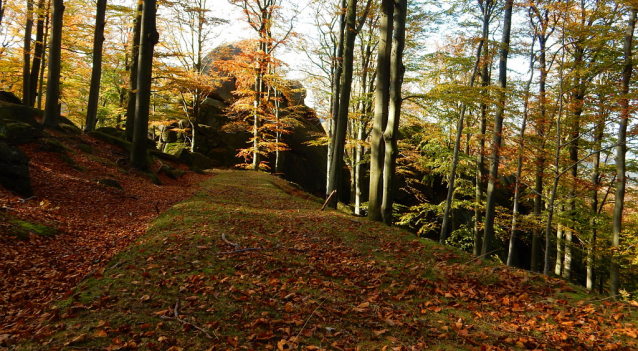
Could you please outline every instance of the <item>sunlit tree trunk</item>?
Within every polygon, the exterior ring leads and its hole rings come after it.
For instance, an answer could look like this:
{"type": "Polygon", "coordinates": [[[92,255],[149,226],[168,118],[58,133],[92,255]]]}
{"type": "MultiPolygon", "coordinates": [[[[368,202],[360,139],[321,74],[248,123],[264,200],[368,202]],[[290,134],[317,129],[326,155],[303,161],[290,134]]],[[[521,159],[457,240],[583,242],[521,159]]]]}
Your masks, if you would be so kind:
{"type": "Polygon", "coordinates": [[[390,97],[389,104],[388,119],[383,136],[385,147],[383,178],[382,214],[383,222],[388,225],[392,225],[392,217],[393,197],[396,190],[396,161],[398,153],[398,145],[397,140],[401,110],[402,97],[401,94],[402,83],[405,69],[403,65],[403,52],[405,44],[405,25],[407,10],[407,0],[395,0],[395,8],[393,18],[393,35],[391,55],[390,84],[390,97]]]}
{"type": "Polygon", "coordinates": [[[545,9],[541,11],[535,5],[530,8],[533,12],[532,19],[536,18],[539,28],[537,36],[539,43],[539,69],[540,73],[539,86],[539,103],[540,115],[536,125],[536,131],[539,141],[539,150],[536,158],[536,162],[534,182],[534,193],[533,214],[536,224],[532,230],[531,271],[540,271],[540,262],[541,236],[542,232],[540,223],[543,204],[543,185],[546,159],[544,151],[547,126],[546,87],[548,69],[547,68],[547,41],[550,36],[552,31],[549,27],[549,10],[545,9]]]}
{"type": "MultiPolygon", "coordinates": [[[[346,16],[346,30],[344,44],[343,75],[343,83],[340,89],[339,104],[339,112],[335,121],[333,138],[332,143],[332,159],[330,171],[330,188],[328,188],[328,194],[340,188],[342,181],[342,173],[343,173],[341,160],[343,159],[347,129],[349,106],[352,84],[354,53],[355,39],[357,34],[356,27],[356,12],[357,0],[348,0],[348,4],[346,16]]],[[[328,206],[336,208],[338,197],[333,197],[328,206]]]]}
{"type": "Polygon", "coordinates": [[[143,0],[142,23],[141,27],[138,70],[137,80],[136,107],[135,120],[131,158],[132,166],[145,171],[148,167],[147,162],[147,137],[151,95],[153,58],[154,46],[159,42],[159,34],[156,29],[156,0],[143,0]]]}
{"type": "Polygon", "coordinates": [[[85,131],[88,132],[95,129],[97,121],[97,114],[102,68],[102,52],[104,40],[104,33],[106,21],[105,18],[106,12],[107,0],[97,0],[96,17],[94,36],[92,71],[89,95],[87,111],[85,131]]]}
{"type": "Polygon", "coordinates": [[[394,9],[393,0],[382,0],[381,6],[382,10],[380,22],[380,33],[378,49],[377,66],[377,81],[375,93],[375,105],[373,127],[371,137],[370,187],[369,194],[368,218],[373,221],[382,221],[383,217],[381,208],[383,196],[383,170],[385,150],[382,141],[385,128],[388,118],[389,87],[390,79],[390,66],[391,46],[393,27],[392,21],[394,9]]]}
{"type": "Polygon", "coordinates": [[[558,277],[562,274],[563,270],[563,242],[564,244],[563,235],[563,227],[560,223],[558,224],[557,225],[557,231],[556,235],[557,241],[556,240],[557,251],[554,274],[555,273],[558,277]]]}
{"type": "MultiPolygon", "coordinates": [[[[442,245],[446,243],[449,223],[450,213],[452,205],[455,187],[456,169],[458,162],[461,141],[463,130],[465,114],[466,114],[467,104],[464,103],[461,108],[459,119],[457,126],[457,130],[449,181],[448,182],[448,190],[440,235],[439,241],[442,245]]],[[[485,42],[483,40],[479,42],[476,53],[476,61],[470,78],[469,87],[473,87],[480,63],[481,59],[482,48],[485,42]]]]}
{"type": "Polygon", "coordinates": [[[327,164],[326,195],[329,195],[331,191],[327,190],[332,188],[331,183],[331,172],[330,174],[332,159],[335,122],[339,112],[339,105],[341,86],[341,82],[343,67],[343,58],[344,42],[346,26],[346,10],[347,4],[346,0],[341,0],[341,11],[339,23],[339,35],[334,52],[333,65],[333,73],[331,105],[331,117],[328,123],[328,133],[329,141],[327,153],[327,164]]]}
{"type": "MultiPolygon", "coordinates": [[[[633,34],[635,27],[638,9],[636,6],[632,6],[625,36],[624,49],[625,62],[622,77],[622,82],[620,106],[621,109],[616,162],[617,186],[615,196],[612,227],[612,249],[618,250],[620,243],[620,235],[622,231],[623,212],[625,196],[626,173],[626,162],[627,140],[626,136],[629,119],[629,100],[628,95],[633,66],[632,57],[633,34]]],[[[618,294],[619,288],[619,276],[620,266],[618,261],[617,252],[612,252],[610,272],[610,295],[615,298],[618,294]]]]}
{"type": "Polygon", "coordinates": [[[41,65],[39,73],[38,85],[37,100],[36,104],[38,109],[42,109],[43,94],[44,84],[44,76],[47,62],[46,59],[47,58],[46,53],[47,43],[49,35],[50,23],[50,17],[49,15],[51,3],[49,0],[47,3],[46,17],[44,26],[45,28],[43,39],[43,47],[42,54],[41,65]]]}
{"type": "Polygon", "coordinates": [[[515,184],[513,206],[511,232],[510,236],[507,260],[506,262],[507,266],[513,266],[514,262],[517,258],[515,252],[515,245],[517,230],[519,213],[520,195],[520,187],[523,163],[523,157],[525,150],[525,134],[529,112],[529,105],[530,89],[533,78],[534,72],[535,53],[533,48],[534,43],[533,41],[530,60],[530,77],[526,84],[524,95],[523,118],[521,125],[517,163],[516,177],[515,184]]]}
{"type": "MultiPolygon", "coordinates": [[[[483,101],[480,108],[479,143],[479,148],[476,162],[475,199],[474,232],[473,256],[479,256],[481,251],[481,224],[483,221],[483,211],[482,206],[484,194],[484,183],[486,175],[485,170],[485,136],[487,129],[487,103],[483,101]]],[[[491,59],[489,51],[489,25],[494,7],[494,0],[488,0],[484,1],[479,0],[479,4],[483,12],[482,17],[483,26],[482,27],[483,57],[481,69],[482,86],[483,94],[487,94],[487,88],[490,84],[490,71],[491,59]]]]}
{"type": "MultiPolygon", "coordinates": [[[[594,275],[595,259],[595,255],[597,236],[597,227],[596,218],[598,214],[599,199],[598,195],[600,184],[600,162],[601,154],[600,150],[604,134],[605,120],[605,115],[602,109],[604,102],[601,102],[601,107],[600,116],[596,124],[596,128],[594,144],[595,148],[598,150],[594,156],[594,163],[591,178],[592,186],[593,188],[591,196],[591,217],[590,221],[591,233],[591,237],[587,246],[586,269],[586,286],[587,290],[592,291],[594,287],[594,283],[595,279],[594,275]]],[[[602,95],[599,99],[603,100],[602,95]]]]}
{"type": "Polygon", "coordinates": [[[487,259],[491,252],[494,238],[495,202],[495,188],[498,177],[498,173],[502,132],[504,109],[506,97],[507,69],[507,62],[509,50],[513,0],[507,0],[505,10],[503,29],[503,37],[501,43],[499,71],[499,86],[500,90],[496,110],[492,143],[492,148],[490,164],[490,170],[487,193],[485,223],[485,227],[481,254],[483,259],[487,259]]]}
{"type": "Polygon", "coordinates": [[[53,4],[51,20],[51,39],[50,43],[47,87],[46,102],[44,112],[43,125],[53,128],[58,126],[59,115],[60,111],[58,105],[59,103],[60,89],[61,47],[63,20],[63,13],[65,9],[63,0],[53,0],[53,4]]]}
{"type": "Polygon", "coordinates": [[[143,0],[138,0],[136,10],[136,14],[134,22],[133,35],[131,47],[131,60],[129,72],[129,76],[128,99],[126,115],[125,132],[127,140],[131,141],[133,140],[134,128],[135,123],[137,83],[139,59],[140,40],[142,20],[143,4],[143,0]]]}

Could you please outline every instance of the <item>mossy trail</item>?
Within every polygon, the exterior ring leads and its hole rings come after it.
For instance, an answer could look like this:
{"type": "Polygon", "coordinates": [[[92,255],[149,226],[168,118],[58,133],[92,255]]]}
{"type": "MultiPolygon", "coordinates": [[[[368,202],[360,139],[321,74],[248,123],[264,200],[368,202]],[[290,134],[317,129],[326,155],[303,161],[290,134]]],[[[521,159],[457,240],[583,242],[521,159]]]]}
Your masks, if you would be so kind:
{"type": "Polygon", "coordinates": [[[588,302],[582,291],[559,280],[474,260],[466,254],[417,238],[406,232],[332,210],[319,212],[322,202],[301,193],[281,179],[253,172],[217,171],[217,175],[203,185],[203,191],[162,214],[140,240],[113,258],[105,270],[86,280],[45,316],[38,332],[30,342],[18,345],[16,349],[167,350],[414,350],[605,349],[635,349],[637,312],[632,305],[604,301],[588,302]]]}

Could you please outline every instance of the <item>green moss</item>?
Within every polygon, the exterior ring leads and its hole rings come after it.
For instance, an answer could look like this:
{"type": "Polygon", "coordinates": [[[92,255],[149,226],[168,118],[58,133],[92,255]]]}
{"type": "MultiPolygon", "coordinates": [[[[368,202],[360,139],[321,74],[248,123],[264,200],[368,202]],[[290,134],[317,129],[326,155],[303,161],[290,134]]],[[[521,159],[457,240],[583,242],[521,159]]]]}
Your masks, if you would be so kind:
{"type": "Polygon", "coordinates": [[[9,227],[8,234],[16,237],[23,240],[28,239],[29,234],[33,234],[46,237],[51,237],[57,235],[57,230],[48,226],[41,224],[28,222],[20,219],[14,218],[8,218],[9,227]]]}
{"type": "Polygon", "coordinates": [[[81,143],[80,142],[77,146],[78,150],[82,151],[83,152],[88,154],[92,154],[93,152],[93,150],[91,146],[87,144],[81,143]]]}

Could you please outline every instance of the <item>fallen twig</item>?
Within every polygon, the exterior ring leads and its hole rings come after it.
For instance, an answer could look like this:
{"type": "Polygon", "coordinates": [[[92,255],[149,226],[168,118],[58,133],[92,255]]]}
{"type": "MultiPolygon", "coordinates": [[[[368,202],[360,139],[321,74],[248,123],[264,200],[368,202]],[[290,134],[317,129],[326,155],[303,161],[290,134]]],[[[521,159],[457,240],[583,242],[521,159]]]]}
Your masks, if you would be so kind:
{"type": "Polygon", "coordinates": [[[469,264],[475,261],[493,253],[499,250],[500,249],[495,249],[497,250],[494,250],[485,254],[478,256],[465,263],[465,265],[469,264]]]}
{"type": "Polygon", "coordinates": [[[36,199],[36,196],[30,196],[32,197],[24,198],[19,198],[19,201],[23,203],[31,200],[36,199]]]}
{"type": "Polygon", "coordinates": [[[337,190],[333,190],[328,197],[321,208],[320,211],[323,211],[332,198],[337,192],[337,190]]]}
{"type": "MultiPolygon", "coordinates": [[[[174,320],[179,322],[184,325],[187,325],[203,333],[207,338],[212,339],[214,338],[208,333],[208,332],[194,324],[183,320],[179,318],[179,314],[178,310],[179,306],[179,299],[177,299],[174,310],[174,317],[162,316],[160,316],[161,319],[168,320],[174,320]]],[[[219,337],[213,330],[213,333],[218,340],[220,338],[219,337]]]]}
{"type": "Polygon", "coordinates": [[[299,336],[306,326],[312,317],[316,312],[323,304],[326,300],[326,298],[324,297],[321,302],[313,311],[307,319],[297,335],[296,334],[295,341],[297,341],[299,336]]]}
{"type": "Polygon", "coordinates": [[[271,248],[250,248],[238,249],[231,251],[221,252],[216,253],[218,254],[228,254],[239,253],[249,251],[269,251],[278,249],[283,247],[282,245],[278,245],[278,246],[271,248]]]}
{"type": "Polygon", "coordinates": [[[234,243],[228,240],[226,237],[225,233],[221,233],[223,234],[221,236],[223,241],[229,245],[234,247],[236,249],[234,250],[239,250],[239,245],[238,243],[234,243]]]}
{"type": "Polygon", "coordinates": [[[155,172],[156,175],[158,175],[161,170],[164,166],[164,165],[160,160],[156,160],[158,161],[160,165],[158,169],[155,172]]]}
{"type": "Polygon", "coordinates": [[[207,188],[202,186],[201,189],[202,187],[202,189],[214,194],[215,192],[207,188]]]}

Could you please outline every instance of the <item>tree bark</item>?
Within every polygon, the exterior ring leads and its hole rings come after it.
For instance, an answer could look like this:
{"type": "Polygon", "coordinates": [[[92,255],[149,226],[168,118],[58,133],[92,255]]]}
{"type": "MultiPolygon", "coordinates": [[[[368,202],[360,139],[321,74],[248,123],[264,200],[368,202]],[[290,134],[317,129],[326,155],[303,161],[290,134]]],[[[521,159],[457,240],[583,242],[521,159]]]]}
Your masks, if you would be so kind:
{"type": "Polygon", "coordinates": [[[549,10],[546,9],[541,13],[536,6],[531,6],[540,27],[540,31],[537,35],[539,42],[539,69],[540,73],[539,88],[540,102],[539,100],[540,118],[536,123],[536,133],[539,138],[539,150],[536,161],[536,170],[534,186],[534,195],[533,214],[534,218],[537,223],[532,230],[532,245],[530,271],[540,271],[540,262],[541,236],[542,232],[540,223],[543,204],[542,191],[543,193],[543,182],[545,170],[545,157],[544,150],[546,134],[546,92],[547,70],[547,61],[546,57],[547,51],[546,47],[547,41],[551,34],[549,31],[549,10]]]}
{"type": "MultiPolygon", "coordinates": [[[[352,84],[354,53],[355,39],[357,34],[356,27],[356,12],[357,0],[348,0],[346,16],[346,29],[344,45],[343,76],[343,83],[340,90],[339,103],[339,112],[337,116],[333,138],[332,157],[330,172],[330,184],[329,193],[340,188],[342,181],[342,161],[344,153],[346,135],[347,131],[348,117],[350,99],[352,84]]],[[[338,197],[334,197],[327,205],[333,208],[337,207],[338,197]]]]}
{"type": "Polygon", "coordinates": [[[557,225],[557,231],[556,235],[557,241],[556,245],[557,247],[557,252],[554,272],[557,276],[561,276],[561,275],[563,271],[563,241],[564,243],[563,236],[563,227],[560,223],[558,224],[557,225]]]}
{"type": "Polygon", "coordinates": [[[31,53],[31,47],[33,20],[33,0],[27,0],[26,20],[24,40],[23,53],[23,98],[22,100],[23,104],[30,106],[31,104],[31,86],[30,88],[31,80],[30,75],[31,53]]]}
{"type": "Polygon", "coordinates": [[[385,150],[384,151],[383,134],[388,121],[390,72],[391,41],[393,29],[393,16],[394,8],[392,0],[382,0],[381,6],[382,10],[380,22],[380,32],[377,61],[377,82],[375,92],[375,108],[373,126],[371,137],[370,185],[369,192],[368,219],[379,222],[383,221],[383,216],[381,207],[383,196],[383,170],[385,150]]]}
{"type": "Polygon", "coordinates": [[[87,111],[85,132],[89,132],[94,130],[96,126],[99,95],[102,67],[102,52],[104,40],[104,33],[106,21],[105,19],[107,0],[97,0],[96,19],[94,36],[93,59],[92,71],[87,111]]]}
{"type": "Polygon", "coordinates": [[[625,62],[622,77],[622,82],[620,106],[621,110],[616,161],[617,186],[616,188],[612,226],[612,254],[610,272],[610,296],[616,298],[619,290],[619,273],[620,269],[619,260],[616,252],[620,246],[620,235],[622,231],[622,227],[626,179],[626,161],[627,141],[626,137],[629,117],[629,100],[628,95],[633,66],[632,59],[632,51],[633,33],[635,28],[638,9],[636,6],[632,6],[625,36],[624,49],[625,62]]]}
{"type": "Polygon", "coordinates": [[[509,244],[507,260],[506,262],[507,266],[512,266],[516,260],[515,250],[514,249],[518,223],[520,196],[520,181],[522,173],[524,147],[525,145],[525,134],[529,112],[529,101],[530,89],[533,78],[534,72],[535,53],[533,48],[534,44],[532,42],[532,48],[530,58],[530,77],[526,84],[525,91],[523,111],[523,120],[521,124],[521,128],[519,140],[519,148],[517,162],[516,180],[515,183],[512,218],[512,223],[509,244]]]}
{"type": "MultiPolygon", "coordinates": [[[[481,116],[479,128],[479,149],[477,157],[477,164],[475,186],[475,205],[474,228],[474,235],[473,256],[479,256],[481,251],[481,236],[482,208],[482,203],[484,195],[484,183],[486,176],[484,164],[485,164],[485,136],[487,129],[487,103],[483,101],[480,108],[481,112],[481,116]]],[[[491,15],[495,4],[493,0],[487,0],[485,1],[479,0],[479,5],[482,6],[483,16],[482,38],[484,55],[482,63],[481,76],[482,80],[481,85],[483,94],[487,94],[487,88],[490,84],[490,71],[491,59],[489,51],[489,23],[491,19],[491,15]]]]}
{"type": "Polygon", "coordinates": [[[41,59],[41,64],[39,73],[37,99],[37,107],[40,111],[42,108],[42,104],[44,81],[44,75],[47,61],[46,60],[46,53],[47,43],[49,35],[50,25],[50,18],[49,14],[51,6],[51,2],[47,0],[47,5],[44,28],[45,28],[43,39],[43,47],[41,59]]]}
{"type": "MultiPolygon", "coordinates": [[[[448,185],[448,190],[440,235],[439,242],[444,245],[447,237],[450,213],[452,205],[454,192],[455,188],[456,168],[458,164],[458,157],[460,150],[460,146],[463,130],[465,113],[466,115],[467,104],[464,103],[461,108],[459,119],[457,126],[457,131],[450,174],[448,185]]],[[[478,69],[481,59],[482,48],[485,41],[481,40],[478,45],[476,55],[476,59],[470,79],[469,86],[471,89],[474,85],[475,79],[478,73],[478,69]]]]}
{"type": "Polygon", "coordinates": [[[389,108],[388,113],[388,119],[383,136],[385,148],[383,175],[383,187],[382,204],[381,209],[383,222],[388,225],[392,225],[392,211],[396,179],[396,161],[398,153],[398,145],[397,141],[402,99],[401,94],[401,90],[404,72],[403,59],[403,52],[405,44],[405,25],[407,13],[407,0],[395,0],[395,8],[393,18],[393,30],[391,55],[389,108]]]}
{"type": "Polygon", "coordinates": [[[505,10],[503,29],[503,37],[501,43],[499,71],[499,95],[495,117],[492,145],[489,180],[487,190],[486,212],[485,219],[485,226],[482,249],[482,259],[486,260],[491,252],[494,238],[495,202],[495,188],[498,177],[498,173],[502,132],[503,119],[506,96],[507,70],[507,62],[509,49],[513,0],[507,0],[505,10]]]}
{"type": "MultiPolygon", "coordinates": [[[[593,291],[595,279],[594,274],[595,255],[597,236],[597,227],[596,218],[598,215],[598,206],[599,202],[598,197],[598,193],[600,185],[600,160],[601,152],[597,151],[595,155],[594,164],[591,177],[592,186],[593,188],[591,196],[591,217],[590,221],[591,233],[592,234],[589,242],[587,246],[586,269],[586,287],[588,291],[593,291]]],[[[600,150],[604,134],[605,122],[604,114],[600,110],[600,118],[597,122],[594,144],[597,150],[600,150]]],[[[604,103],[601,103],[601,110],[604,103]]]]}
{"type": "Polygon", "coordinates": [[[159,42],[159,34],[156,29],[156,0],[143,0],[143,7],[139,54],[139,63],[137,79],[137,89],[135,121],[131,157],[131,162],[134,167],[141,170],[148,170],[147,157],[147,141],[152,79],[152,70],[154,46],[159,42]]]}
{"type": "Polygon", "coordinates": [[[44,52],[44,33],[45,11],[45,0],[39,0],[38,3],[37,10],[38,18],[36,24],[36,36],[33,57],[29,78],[30,80],[29,85],[30,91],[29,95],[30,99],[29,106],[33,107],[36,101],[36,97],[38,93],[38,80],[40,73],[40,69],[44,52]]]}
{"type": "Polygon", "coordinates": [[[343,66],[343,60],[344,42],[346,26],[346,12],[347,4],[346,0],[341,0],[341,10],[338,42],[336,44],[334,61],[333,79],[332,81],[331,118],[329,122],[328,131],[329,140],[327,158],[327,163],[326,196],[330,195],[329,189],[331,188],[331,166],[334,146],[333,146],[335,122],[339,112],[339,103],[341,88],[341,82],[343,66]]]}
{"type": "Polygon", "coordinates": [[[131,61],[129,73],[129,77],[128,98],[125,127],[125,134],[128,141],[133,141],[136,107],[137,79],[138,75],[139,55],[142,18],[143,6],[143,0],[138,0],[136,11],[135,22],[133,32],[133,36],[131,48],[131,61]]]}
{"type": "Polygon", "coordinates": [[[51,37],[49,53],[47,88],[46,100],[44,112],[43,124],[48,127],[53,128],[57,127],[60,113],[59,106],[60,87],[61,55],[61,45],[63,21],[63,13],[65,9],[63,0],[52,0],[53,6],[52,10],[51,29],[51,37]]]}

